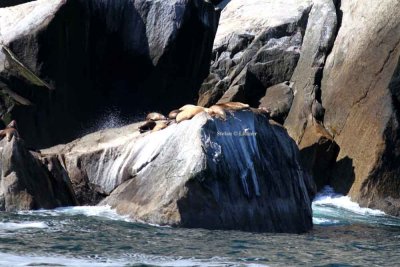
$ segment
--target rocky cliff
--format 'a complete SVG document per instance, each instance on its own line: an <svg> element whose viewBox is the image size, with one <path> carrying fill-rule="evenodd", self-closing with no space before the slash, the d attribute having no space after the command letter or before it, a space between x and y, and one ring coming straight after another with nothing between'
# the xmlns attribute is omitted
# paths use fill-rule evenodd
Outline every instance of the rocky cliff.
<svg viewBox="0 0 400 267"><path fill-rule="evenodd" d="M326 110L324 122L327 129L331 132L341 149L337 164L333 171L332 183L339 189L350 194L353 199L366 206L382 209L390 214L400 216L400 184L399 117L400 107L399 103L400 29L400 1L385 0L379 2L370 3L367 8L362 1L343 1L341 7L343 14L343 20L332 51L328 59L324 70L322 84L322 102Z"/></svg>
<svg viewBox="0 0 400 267"><path fill-rule="evenodd" d="M302 161L304 165L315 178L318 185L322 185L328 180L327 175L335 163L339 148L330 133L323 128L323 108L321 102L321 82L326 58L331 50L337 33L339 17L336 10L339 4L337 1L327 0L255 1L249 2L238 0L234 0L229 2L222 12L213 50L213 59L209 76L200 88L198 105L209 106L218 102L239 101L248 103L254 107L259 107L269 110L271 118L280 123L285 125L290 135L298 144L302 151ZM320 116L315 120L312 113L313 107L320 107Z"/></svg>
<svg viewBox="0 0 400 267"><path fill-rule="evenodd" d="M326 184L334 186L336 190L349 195L364 206L379 208L393 215L400 215L398 144L399 140L398 106L400 39L399 1L386 0L367 4L356 0L335 1L331 0L251 1L231 0L222 12L213 52L213 59L209 76L202 85L199 97L199 104L208 106L214 103L235 100L247 102L254 107L259 106L269 110L272 118L285 126L301 150L303 166L309 170L320 187Z"/></svg>
<svg viewBox="0 0 400 267"><path fill-rule="evenodd" d="M204 112L197 115L191 120L171 125L160 131L140 135L135 124L121 128L94 133L72 143L41 151L42 155L51 156L58 155L64 162L78 195L81 191L82 183L76 182L85 180L91 191L102 192L109 196L100 203L111 205L120 213L130 215L133 219L155 224L216 229L238 229L250 231L289 232L303 232L312 228L311 213L311 198L309 194L313 192L313 183L307 173L302 170L298 157L298 149L281 126L269 123L268 118L262 114L256 114L248 110L229 113L226 121L212 118Z"/></svg>
<svg viewBox="0 0 400 267"><path fill-rule="evenodd" d="M141 0L106 1L86 0L36 0L28 3L0 9L0 80L1 84L0 111L4 121L15 119L19 122L21 135L25 137L27 144L32 147L46 147L71 140L92 128L110 112L118 113L121 120L127 122L136 120L134 114L152 109L166 111L175 106L192 101L196 97L198 89L208 71L213 41L217 27L219 14L211 3L201 0L183 0L163 1Z"/></svg>

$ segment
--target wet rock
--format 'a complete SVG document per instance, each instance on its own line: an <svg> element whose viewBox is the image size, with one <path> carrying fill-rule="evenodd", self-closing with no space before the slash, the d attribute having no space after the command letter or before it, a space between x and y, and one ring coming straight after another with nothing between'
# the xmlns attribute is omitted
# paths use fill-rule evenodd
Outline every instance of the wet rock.
<svg viewBox="0 0 400 267"><path fill-rule="evenodd" d="M283 124L290 110L293 100L294 96L293 95L293 91L288 82L284 82L267 88L264 98L261 98L259 107L270 111L270 118L281 124Z"/></svg>
<svg viewBox="0 0 400 267"><path fill-rule="evenodd" d="M297 147L281 126L268 123L268 119L263 115L248 111L227 112L227 120L214 119L204 112L197 115L192 119L171 125L160 131L140 135L137 128L140 123L121 128L102 131L84 137L69 144L41 151L43 155L61 154L64 159L67 172L74 183L76 177L73 173L84 173L89 184L93 186L92 190L100 190L108 196L100 204L110 205L120 213L128 215L133 219L150 223L186 227L197 227L213 229L238 229L250 231L289 232L305 232L312 228L310 191L314 187L311 178L301 167Z"/></svg>
<svg viewBox="0 0 400 267"><path fill-rule="evenodd" d="M225 9L223 9L218 30L214 44L213 55L215 59L210 69L210 76L217 76L218 80L213 83L204 83L200 91L198 104L208 106L216 103L216 98L221 97L217 102L239 101L247 103L254 107L259 106L259 101L265 94L266 88L290 79L294 71L300 56L300 50L309 12L313 1L294 1L290 4L283 1L254 1L250 2L238 0L229 2ZM226 81L223 87L218 85L221 80Z"/></svg>
<svg viewBox="0 0 400 267"><path fill-rule="evenodd" d="M333 171L335 184L340 184L340 181L352 181L347 189L341 188L349 193L352 199L357 201L364 206L381 209L393 215L400 215L400 189L399 113L400 109L398 94L399 83L400 33L400 18L398 14L400 3L394 0L372 3L367 8L363 1L342 1L343 20L331 54L327 60L322 82L322 103L326 110L324 124L340 147L337 166Z"/></svg>
<svg viewBox="0 0 400 267"><path fill-rule="evenodd" d="M208 73L214 36L217 28L219 13L212 3L202 0L149 1L145 0L100 1L94 0L39 0L2 9L0 9L0 79L10 91L29 101L31 105L9 105L0 110L20 122L20 131L30 147L41 148L70 141L83 134L83 129L94 128L112 110L127 122L136 120L132 115L138 112L146 112L150 106L156 110L167 112L174 107L194 100L202 82Z"/></svg>
<svg viewBox="0 0 400 267"><path fill-rule="evenodd" d="M132 162L129 171L131 178L120 185L101 203L110 205L123 214L127 214L137 220L164 225L187 227L197 227L213 229L238 229L250 231L287 232L303 232L311 229L311 220L310 199L308 193L310 178L301 169L295 144L290 140L283 128L269 124L263 115L255 115L249 111L240 111L228 116L228 121L212 120L203 112L192 119L169 127L162 131L154 133L137 141L132 149Z"/></svg>
<svg viewBox="0 0 400 267"><path fill-rule="evenodd" d="M137 123L125 127L114 129L104 130L90 134L65 145L61 145L47 149L41 150L42 155L47 156L61 155L64 165L67 172L71 180L72 185L80 205L94 205L100 202L103 198L107 196L119 185L130 178L130 174L127 170L131 163L130 157L131 153L132 145L136 139L140 137L140 133L139 129L142 123Z"/></svg>
<svg viewBox="0 0 400 267"><path fill-rule="evenodd" d="M9 143L5 138L0 143L0 169L1 173L0 182L0 210L5 211L12 211L36 209L50 209L62 206L68 206L77 204L72 190L68 176L64 169L55 158L48 158L41 162L40 156L27 150L23 141L14 137Z"/></svg>

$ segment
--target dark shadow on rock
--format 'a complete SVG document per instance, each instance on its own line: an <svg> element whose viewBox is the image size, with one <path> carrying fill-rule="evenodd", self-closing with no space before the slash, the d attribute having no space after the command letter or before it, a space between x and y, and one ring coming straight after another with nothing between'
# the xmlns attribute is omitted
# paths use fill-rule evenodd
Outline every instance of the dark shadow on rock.
<svg viewBox="0 0 400 267"><path fill-rule="evenodd" d="M210 58L218 17L212 5L199 1L190 1L181 6L149 1L119 1L69 0L57 10L53 18L43 25L41 29L17 38L8 45L15 55L33 72L57 89L52 91L31 85L16 76L7 77L7 85L18 94L31 100L35 105L31 106L17 106L10 115L19 122L21 133L25 138L29 147L42 148L70 141L80 136L104 118L109 110L116 110L120 119L127 123L138 121L138 115L148 112L150 107L156 111L168 112L187 102L194 102L201 83L208 73ZM171 32L163 32L154 24L159 16L164 16ZM171 20L169 12L176 12L178 23Z"/></svg>
<svg viewBox="0 0 400 267"><path fill-rule="evenodd" d="M352 159L346 156L335 164L335 166L331 173L330 178L329 184L333 187L336 192L345 195L347 195L351 188L355 180L355 174L354 170L353 161Z"/></svg>
<svg viewBox="0 0 400 267"><path fill-rule="evenodd" d="M0 3L0 8L8 7L22 4L29 2L36 1L34 0L1 0Z"/></svg>
<svg viewBox="0 0 400 267"><path fill-rule="evenodd" d="M330 179L329 174L335 166L336 159L339 153L339 148L336 143L332 143L329 139L318 143L313 144L312 146L306 147L300 150L300 157L303 168L308 171L313 176L315 183L317 187L317 191L319 191L325 186L330 184Z"/></svg>

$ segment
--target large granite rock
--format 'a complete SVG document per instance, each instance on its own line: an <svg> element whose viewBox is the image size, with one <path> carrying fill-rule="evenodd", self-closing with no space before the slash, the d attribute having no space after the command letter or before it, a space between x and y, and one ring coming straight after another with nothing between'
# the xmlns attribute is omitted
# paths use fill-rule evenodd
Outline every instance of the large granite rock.
<svg viewBox="0 0 400 267"><path fill-rule="evenodd" d="M217 29L219 14L212 3L202 0L176 0L166 1L144 0L99 1L95 0L38 0L24 4L0 9L0 79L6 86L1 86L0 113L7 116L3 117L6 121L11 117L18 120L21 134L25 136L27 144L32 147L45 147L72 140L91 127L97 128L97 122L113 110L125 121L135 120L132 114L145 111L150 107L156 110L168 111L173 107L192 101L196 96L201 83L208 73L214 36Z"/></svg>
<svg viewBox="0 0 400 267"><path fill-rule="evenodd" d="M270 114L270 118L281 124L283 124L291 108L294 96L293 91L291 87L289 82L285 82L283 83L277 84L266 89L265 96L260 99L260 103L259 107L268 110Z"/></svg>
<svg viewBox="0 0 400 267"><path fill-rule="evenodd" d="M4 138L0 143L0 211L11 211L35 209L43 208L48 209L64 206L76 205L76 201L68 175L55 156L52 157L42 158L38 155L27 150L23 141L13 137L10 142Z"/></svg>
<svg viewBox="0 0 400 267"><path fill-rule="evenodd" d="M198 105L209 106L217 102L240 101L248 103L253 107L257 107L267 88L279 83L290 80L300 57L300 50L307 24L309 14L312 4L311 0L274 1L270 0L265 1L257 0L251 2L243 0L234 0L229 2L222 12L220 22L214 44L212 64L209 77L203 84L199 92Z"/></svg>
<svg viewBox="0 0 400 267"><path fill-rule="evenodd" d="M301 146L302 139L307 127L314 127L308 124L310 116L313 116L312 111L312 106L315 100L321 104L321 81L326 59L331 50L336 37L338 20L335 6L333 0L314 0L313 6L309 15L307 26L301 50L301 56L291 79L295 96L288 116L285 121L285 125L291 137Z"/></svg>
<svg viewBox="0 0 400 267"><path fill-rule="evenodd" d="M322 88L322 103L326 110L324 123L340 147L340 152L337 166L333 171L333 179L332 183L363 205L381 209L393 215L400 215L400 159L399 94L400 22L400 2L396 0L372 1L366 6L364 1L355 0L353 1L342 1L343 21L334 45L333 50L327 60L323 75ZM346 189L342 185L350 185Z"/></svg>
<svg viewBox="0 0 400 267"><path fill-rule="evenodd" d="M267 116L249 111L240 111L233 113L229 113L226 121L211 118L205 113L198 114L191 120L172 125L161 131L139 135L136 124L117 129L108 130L92 134L65 146L60 146L41 151L43 155L61 154L65 161L66 168L72 180L77 170L84 174L94 190L100 190L110 195L101 202L116 208L119 213L128 215L134 219L154 224L215 229L238 229L250 231L287 232L304 232L312 228L311 194L313 190L313 183L310 176L302 170L298 156L298 149L281 126L269 123Z"/></svg>
<svg viewBox="0 0 400 267"><path fill-rule="evenodd" d="M97 204L114 190L119 185L130 178L129 169L132 163L131 156L133 152L132 148L136 141L142 137L138 130L140 123L136 123L124 127L99 131L85 136L65 145L60 145L40 151L43 156L51 157L55 155L59 155L71 180L77 198L80 205L93 205Z"/></svg>
<svg viewBox="0 0 400 267"><path fill-rule="evenodd" d="M249 1L231 0L222 12L220 23L214 45L213 60L209 76L204 82L200 91L199 104L206 106L219 102L240 100L253 105L259 101L262 107L269 109L273 117L287 128L289 134L300 147L303 167L314 176L319 188L327 184L334 186L336 190L348 194L362 205L381 209L393 215L400 215L400 191L399 130L400 38L399 2L392 0L371 3L367 6L361 0L347 1L328 0L296 1ZM293 94L282 88L283 77L291 83ZM294 38L297 34L299 40L296 50L294 43L285 42L283 38ZM294 61L281 60L289 56L300 57ZM267 44L274 41L272 54L262 50L271 51ZM271 59L275 64L267 66Z"/></svg>

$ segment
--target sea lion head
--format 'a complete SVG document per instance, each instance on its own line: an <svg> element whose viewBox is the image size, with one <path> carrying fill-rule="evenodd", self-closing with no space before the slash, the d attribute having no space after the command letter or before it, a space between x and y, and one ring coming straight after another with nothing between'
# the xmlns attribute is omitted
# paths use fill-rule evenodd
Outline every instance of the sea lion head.
<svg viewBox="0 0 400 267"><path fill-rule="evenodd" d="M176 109L177 110L173 110L168 114L168 118L172 120L172 119L176 119L176 117L178 114L179 112L180 114L180 110Z"/></svg>
<svg viewBox="0 0 400 267"><path fill-rule="evenodd" d="M165 116L161 114L156 112L151 112L153 113L149 113L146 117L146 120L157 121L162 120L166 120L166 117Z"/></svg>

